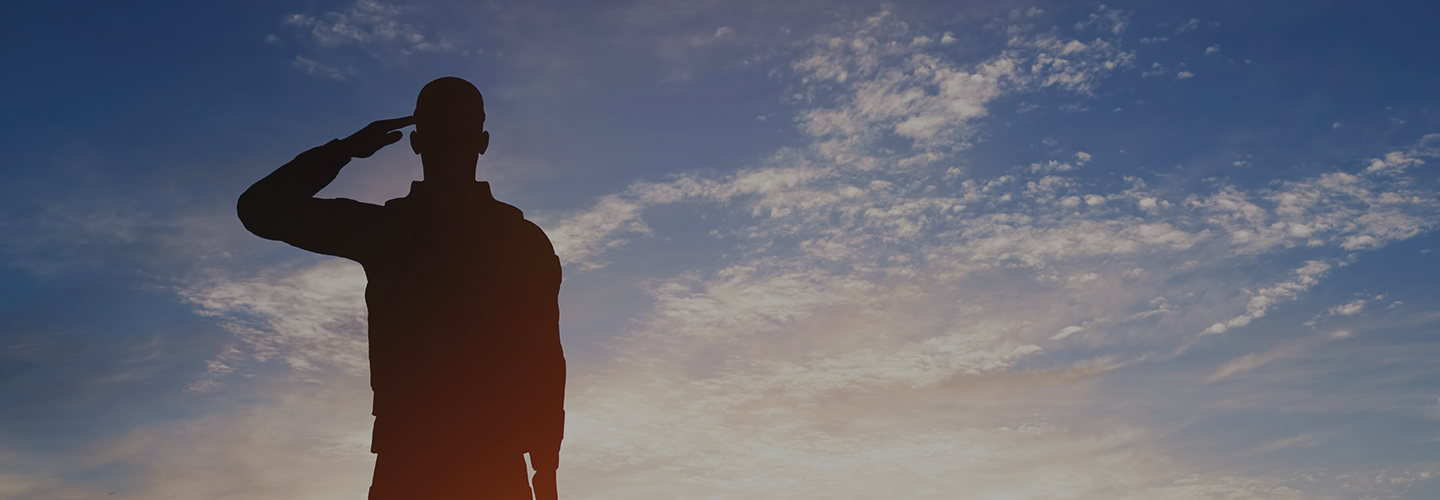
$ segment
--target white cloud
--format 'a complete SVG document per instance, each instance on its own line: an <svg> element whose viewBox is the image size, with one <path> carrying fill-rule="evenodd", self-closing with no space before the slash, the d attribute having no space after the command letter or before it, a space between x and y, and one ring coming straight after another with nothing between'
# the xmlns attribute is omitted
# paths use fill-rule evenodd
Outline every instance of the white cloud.
<svg viewBox="0 0 1440 500"><path fill-rule="evenodd" d="M404 6L389 4L373 0L358 0L348 7L315 15L301 13L288 16L283 20L285 25L307 30L307 35L313 42L326 47L350 45L380 45L393 47L403 51L448 50L453 48L448 42L430 40L420 27L402 20L410 9Z"/></svg>
<svg viewBox="0 0 1440 500"><path fill-rule="evenodd" d="M891 133L915 142L914 159L937 154L935 160L966 146L973 131L969 121L987 115L986 103L1005 92L1055 86L1086 93L1101 75L1129 64L1134 56L1101 39L1085 42L1059 39L1048 35L1012 38L1002 55L963 69L912 44L891 43L907 39L909 27L888 12L868 18L854 34L816 38L813 50L792 68L811 89L806 99L822 98L813 90L835 85L845 89L840 106L815 108L801 116L802 131L824 140L819 146L841 162L874 162L867 150L879 139Z"/></svg>
<svg viewBox="0 0 1440 500"><path fill-rule="evenodd" d="M173 498L202 499L287 498L306 500L365 497L375 457L369 450L371 421L365 378L328 375L317 381L259 385L244 392L225 394L248 403L237 408L181 420L142 425L125 434L92 441L85 447L81 460L55 465L51 472L74 475L82 471L120 467L127 471L126 475L72 480L82 487L70 490L90 490L89 495L61 496L62 488L39 488L35 498ZM279 399L269 394L285 394Z"/></svg>
<svg viewBox="0 0 1440 500"><path fill-rule="evenodd" d="M1212 383L1225 378L1257 368L1289 353L1293 350L1290 346L1283 346L1264 354L1248 354L1226 364L1205 379L1205 383Z"/></svg>
<svg viewBox="0 0 1440 500"><path fill-rule="evenodd" d="M1177 34L1185 32L1194 30L1198 28L1200 24L1200 20L1192 18L1184 23L1176 29L1175 33Z"/></svg>
<svg viewBox="0 0 1440 500"><path fill-rule="evenodd" d="M648 233L648 229L638 218L642 206L637 203L624 200L617 196L612 195L601 199L590 211L567 220L567 224L547 231L555 250L566 262L578 264L579 269L584 270L599 267L604 264L593 260L607 249L625 244L627 240L609 237L617 233Z"/></svg>
<svg viewBox="0 0 1440 500"><path fill-rule="evenodd" d="M179 293L182 298L197 307L198 314L219 318L224 327L234 333L254 360L264 362L272 359L283 361L303 376L308 377L323 371L337 370L354 375L366 375L369 371L365 332L366 309L363 296L366 284L364 273L357 263L330 258L305 269L275 269L260 276L236 280L232 276L219 275ZM231 371L226 362L234 362L237 354L228 350L211 363L211 371L222 375Z"/></svg>
<svg viewBox="0 0 1440 500"><path fill-rule="evenodd" d="M1168 68L1163 67L1160 63L1156 62L1141 73L1142 77L1147 77L1168 74Z"/></svg>
<svg viewBox="0 0 1440 500"><path fill-rule="evenodd" d="M1120 35L1129 26L1129 18L1126 12L1121 10L1111 8L1101 5L1096 13L1090 14L1086 20L1075 23L1075 31L1081 31L1093 27L1111 35Z"/></svg>
<svg viewBox="0 0 1440 500"><path fill-rule="evenodd" d="M1032 163L1029 170L1034 173L1056 173L1074 170L1077 166L1067 163L1063 163L1052 160L1046 163ZM1084 162L1076 162L1082 164Z"/></svg>
<svg viewBox="0 0 1440 500"><path fill-rule="evenodd" d="M1327 311L1332 315L1343 315L1347 316L1356 314L1360 312L1368 302L1366 299L1358 299L1349 303L1332 307Z"/></svg>
<svg viewBox="0 0 1440 500"><path fill-rule="evenodd" d="M1059 340L1078 332L1083 331L1083 327L1072 325L1064 328L1054 335L1050 337L1050 340Z"/></svg>
<svg viewBox="0 0 1440 500"><path fill-rule="evenodd" d="M1416 188L1405 180L1376 175L1335 172L1304 180L1283 182L1278 189L1261 191L1257 196L1244 194L1229 187L1205 198L1191 197L1186 204L1208 210L1211 221L1224 227L1237 251L1245 253L1264 252L1278 246L1339 244L1344 250L1379 248L1391 242L1408 238L1434 227L1440 206L1429 192ZM1269 202L1269 208L1258 205L1259 200Z"/></svg>
<svg viewBox="0 0 1440 500"><path fill-rule="evenodd" d="M1384 299L1386 295L1382 294L1367 298L1358 298L1345 304L1336 305L1331 307L1325 311L1317 314L1305 323L1306 326L1314 326L1321 320L1326 317L1335 316L1352 316L1361 313L1371 301L1379 301ZM1334 334L1342 337L1348 337L1351 332L1344 331Z"/></svg>
<svg viewBox="0 0 1440 500"><path fill-rule="evenodd" d="M9 258L8 264L40 276L53 276L73 272L93 272L99 269L123 269L152 278L168 279L192 271L176 262L194 262L205 257L219 262L254 245L234 216L232 203L194 202L168 188L142 187L134 191L117 192L113 169L107 162L93 166L55 165L47 167L57 185L43 187L33 180L21 180L0 189L0 197L28 201L27 205L12 205L9 211L0 212L0 248ZM53 188L59 194L30 202L34 192ZM175 214L169 203L184 200L191 203L186 211Z"/></svg>
<svg viewBox="0 0 1440 500"><path fill-rule="evenodd" d="M1402 172L1407 169L1416 166L1425 164L1423 160L1413 157L1405 152L1397 151L1387 153L1384 157L1371 160L1365 171L1368 173L1385 172L1389 173L1396 172Z"/></svg>
<svg viewBox="0 0 1440 500"><path fill-rule="evenodd" d="M341 68L337 66L323 63L314 60L297 54L292 61L292 65L308 74L326 77L338 80L346 80L353 71Z"/></svg>
<svg viewBox="0 0 1440 500"><path fill-rule="evenodd" d="M350 49L359 49L368 55L385 59L402 58L420 52L451 52L461 50L454 39L440 34L431 29L437 23L416 18L421 11L413 6L389 3L373 0L357 0L349 6L319 13L296 13L285 16L281 23L290 30L304 54L296 54L291 61L292 66L312 75L339 80L345 80L358 74L353 65L337 61L352 59L338 51ZM275 45L280 38L272 34L267 36L267 42Z"/></svg>
<svg viewBox="0 0 1440 500"><path fill-rule="evenodd" d="M1252 321L1264 316L1271 307L1282 301L1292 299L1315 284L1328 272L1331 266L1325 262L1312 260L1294 271L1295 278L1277 282L1254 293L1246 305L1246 311L1224 322L1216 323L1204 330L1203 334L1221 334L1231 328L1247 325Z"/></svg>

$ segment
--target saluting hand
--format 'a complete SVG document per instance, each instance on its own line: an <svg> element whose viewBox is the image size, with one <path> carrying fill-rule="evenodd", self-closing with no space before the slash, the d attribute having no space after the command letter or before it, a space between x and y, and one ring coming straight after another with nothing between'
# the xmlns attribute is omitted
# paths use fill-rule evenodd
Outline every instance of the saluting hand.
<svg viewBox="0 0 1440 500"><path fill-rule="evenodd" d="M397 129L415 124L414 116L405 117L374 121L360 130L340 141L348 154L354 158L367 158L384 147L399 141L405 135Z"/></svg>

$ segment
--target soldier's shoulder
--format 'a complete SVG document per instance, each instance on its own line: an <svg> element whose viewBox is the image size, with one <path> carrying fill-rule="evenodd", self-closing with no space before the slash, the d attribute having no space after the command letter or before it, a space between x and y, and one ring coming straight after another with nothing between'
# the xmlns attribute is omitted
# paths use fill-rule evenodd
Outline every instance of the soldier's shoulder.
<svg viewBox="0 0 1440 500"><path fill-rule="evenodd" d="M538 240L542 240L549 246L550 241L546 232L537 224L527 219L521 219L520 225L528 235Z"/></svg>
<svg viewBox="0 0 1440 500"><path fill-rule="evenodd" d="M537 224L524 217L524 212L517 207L497 200L494 209L505 219L510 221L517 230L537 234L543 237L545 233Z"/></svg>
<svg viewBox="0 0 1440 500"><path fill-rule="evenodd" d="M495 200L492 209L498 212L503 216L524 220L524 212L519 208L504 202Z"/></svg>

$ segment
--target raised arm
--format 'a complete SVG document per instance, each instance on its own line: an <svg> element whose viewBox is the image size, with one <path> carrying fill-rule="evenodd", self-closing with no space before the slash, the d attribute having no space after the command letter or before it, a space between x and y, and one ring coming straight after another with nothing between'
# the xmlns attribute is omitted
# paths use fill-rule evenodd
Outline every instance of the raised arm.
<svg viewBox="0 0 1440 500"><path fill-rule="evenodd" d="M308 150L254 184L241 195L237 203L237 214L247 230L263 238L282 241L307 250L325 254L354 258L346 252L352 239L364 233L366 215L375 213L381 207L346 199L318 199L313 196L331 183L352 158L367 158L380 149L401 139L403 135L398 129L414 123L412 116L373 122L351 136Z"/></svg>

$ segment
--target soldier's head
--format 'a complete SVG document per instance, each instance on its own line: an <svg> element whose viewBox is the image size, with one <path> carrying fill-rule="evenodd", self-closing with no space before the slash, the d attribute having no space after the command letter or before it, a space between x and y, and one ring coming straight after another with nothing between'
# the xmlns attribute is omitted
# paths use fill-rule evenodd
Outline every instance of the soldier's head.
<svg viewBox="0 0 1440 500"><path fill-rule="evenodd" d="M410 135L412 150L425 160L436 159L448 164L483 154L488 149L489 133L484 130L485 115L483 99L477 88L466 80L455 77L444 77L435 80L424 86L419 94L414 115L417 127Z"/></svg>

